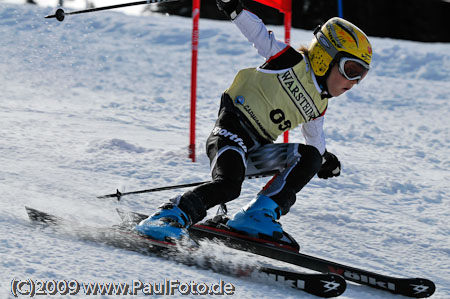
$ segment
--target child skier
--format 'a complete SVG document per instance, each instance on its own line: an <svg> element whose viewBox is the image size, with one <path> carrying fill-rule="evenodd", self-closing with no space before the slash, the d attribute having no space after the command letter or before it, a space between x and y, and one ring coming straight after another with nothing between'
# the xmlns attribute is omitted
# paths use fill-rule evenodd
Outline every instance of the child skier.
<svg viewBox="0 0 450 299"><path fill-rule="evenodd" d="M233 22L266 60L262 66L239 71L230 87L222 95L218 119L207 141L207 154L210 160L213 180L181 195L161 206L159 211L135 226L136 231L160 240L177 239L187 235L187 228L205 217L209 208L231 201L239 196L246 173L279 170L279 174L275 175L248 205L234 215L226 224L234 230L256 237L263 235L277 240L282 238L284 233L279 220L281 216L287 213L296 200L296 195L312 178L315 174L324 179L340 175L341 165L336 156L326 151L323 128L324 116L329 98L338 96L349 90L366 76L371 61L372 49L366 35L358 28L346 20L333 18L317 28L309 48L301 47L298 51L275 38L258 17L243 8L240 0L216 0L218 6ZM275 140L285 131L301 125L306 144L295 143L273 144Z"/></svg>

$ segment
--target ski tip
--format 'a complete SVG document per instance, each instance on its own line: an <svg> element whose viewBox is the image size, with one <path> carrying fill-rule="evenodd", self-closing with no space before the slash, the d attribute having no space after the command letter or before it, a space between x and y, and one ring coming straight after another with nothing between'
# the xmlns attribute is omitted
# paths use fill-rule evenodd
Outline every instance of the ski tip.
<svg viewBox="0 0 450 299"><path fill-rule="evenodd" d="M38 221L40 217L39 216L42 212L39 211L33 208L26 206L25 205L25 209L29 218L34 221Z"/></svg>
<svg viewBox="0 0 450 299"><path fill-rule="evenodd" d="M415 278L411 279L406 279L404 280L400 289L400 294L410 297L417 298L425 298L429 297L433 295L436 289L434 282L428 279L422 278Z"/></svg>
<svg viewBox="0 0 450 299"><path fill-rule="evenodd" d="M30 219L32 219L38 212L39 214L39 211L30 207L26 206L25 205L25 209Z"/></svg>
<svg viewBox="0 0 450 299"><path fill-rule="evenodd" d="M340 275L332 273L327 273L329 274L324 274L324 276L313 289L315 290L310 292L312 293L317 292L315 295L325 298L330 298L337 297L343 294L347 287L347 283L345 279Z"/></svg>
<svg viewBox="0 0 450 299"><path fill-rule="evenodd" d="M30 220L37 222L48 224L55 224L58 222L59 218L55 216L46 213L30 207L26 206L25 207L26 211Z"/></svg>

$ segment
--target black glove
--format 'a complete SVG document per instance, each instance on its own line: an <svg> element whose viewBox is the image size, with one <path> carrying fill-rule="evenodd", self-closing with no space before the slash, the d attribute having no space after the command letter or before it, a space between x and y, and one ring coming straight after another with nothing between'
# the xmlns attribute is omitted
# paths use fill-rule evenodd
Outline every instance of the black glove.
<svg viewBox="0 0 450 299"><path fill-rule="evenodd" d="M243 9L243 6L240 0L216 0L216 3L219 9L220 10L224 12L224 13L229 19L234 20L239 14Z"/></svg>
<svg viewBox="0 0 450 299"><path fill-rule="evenodd" d="M317 172L318 177L323 179L327 179L331 177L336 177L340 175L341 168L341 164L337 157L333 154L326 151L323 155L323 160L322 165L318 173Z"/></svg>

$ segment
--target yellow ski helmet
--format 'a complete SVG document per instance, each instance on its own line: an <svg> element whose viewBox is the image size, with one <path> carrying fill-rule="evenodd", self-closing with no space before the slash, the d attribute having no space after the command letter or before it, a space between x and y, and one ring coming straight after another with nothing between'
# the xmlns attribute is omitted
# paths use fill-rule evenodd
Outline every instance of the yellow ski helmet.
<svg viewBox="0 0 450 299"><path fill-rule="evenodd" d="M349 57L356 58L362 62L362 64L369 68L372 56L372 47L365 33L351 23L341 18L335 17L329 20L322 26L318 26L314 33L315 36L309 48L308 54L312 68L316 76L324 76L328 71L333 62L337 62L342 57Z"/></svg>

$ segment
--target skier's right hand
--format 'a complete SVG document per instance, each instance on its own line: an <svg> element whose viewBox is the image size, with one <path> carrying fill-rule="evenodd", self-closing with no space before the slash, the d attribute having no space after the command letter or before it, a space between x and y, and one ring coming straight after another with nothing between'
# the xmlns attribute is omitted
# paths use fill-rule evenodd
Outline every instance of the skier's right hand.
<svg viewBox="0 0 450 299"><path fill-rule="evenodd" d="M243 9L243 8L242 4L240 0L216 0L216 3L219 9L220 10L224 12L224 13L229 19L234 20L239 14Z"/></svg>

